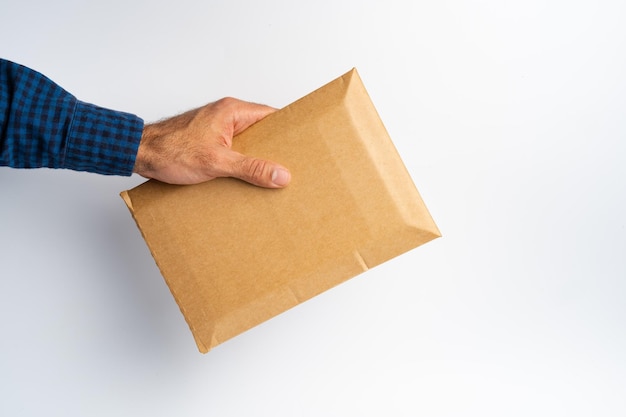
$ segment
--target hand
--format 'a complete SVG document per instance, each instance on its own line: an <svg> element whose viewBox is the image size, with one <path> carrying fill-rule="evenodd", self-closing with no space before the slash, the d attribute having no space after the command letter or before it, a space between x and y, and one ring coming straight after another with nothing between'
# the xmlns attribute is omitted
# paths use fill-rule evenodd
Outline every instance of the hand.
<svg viewBox="0 0 626 417"><path fill-rule="evenodd" d="M268 106L251 103L231 98L225 98L218 101L159 122L145 126L137 155L134 171L142 176L173 184L194 184L220 177L235 177L261 187L274 188L281 188L287 185L291 178L289 171L277 163L243 155L231 149L233 137L276 110Z"/></svg>

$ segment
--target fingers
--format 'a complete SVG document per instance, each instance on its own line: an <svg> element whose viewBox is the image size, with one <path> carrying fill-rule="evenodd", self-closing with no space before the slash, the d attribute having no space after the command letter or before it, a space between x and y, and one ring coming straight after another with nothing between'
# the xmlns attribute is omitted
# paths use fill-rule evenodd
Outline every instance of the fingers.
<svg viewBox="0 0 626 417"><path fill-rule="evenodd" d="M291 174L286 168L274 162L241 154L230 149L224 149L224 160L229 162L223 165L223 176L227 176L237 178L257 186L268 188L282 188L288 185L291 179Z"/></svg>
<svg viewBox="0 0 626 417"><path fill-rule="evenodd" d="M243 106L246 107L239 114L239 118L235 122L234 129L235 127L234 134L242 133L241 132L246 129L253 124L271 114L277 110L269 106L254 103L244 102Z"/></svg>
<svg viewBox="0 0 626 417"><path fill-rule="evenodd" d="M278 109L265 105L244 101L237 99L228 97L222 99L215 103L220 109L232 115L233 131L233 135L236 135L246 129L253 124L269 115Z"/></svg>

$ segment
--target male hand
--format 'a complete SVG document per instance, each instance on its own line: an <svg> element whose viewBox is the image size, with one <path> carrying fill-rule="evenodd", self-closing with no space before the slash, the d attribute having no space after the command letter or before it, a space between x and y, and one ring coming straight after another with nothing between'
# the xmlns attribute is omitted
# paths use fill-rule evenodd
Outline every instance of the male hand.
<svg viewBox="0 0 626 417"><path fill-rule="evenodd" d="M274 188L281 188L287 185L291 178L289 171L277 163L247 156L231 150L232 137L276 110L270 107L243 101L232 98L225 98L218 101L159 122L145 125L136 160L134 171L142 176L173 184L194 184L220 177L235 177L261 187Z"/></svg>

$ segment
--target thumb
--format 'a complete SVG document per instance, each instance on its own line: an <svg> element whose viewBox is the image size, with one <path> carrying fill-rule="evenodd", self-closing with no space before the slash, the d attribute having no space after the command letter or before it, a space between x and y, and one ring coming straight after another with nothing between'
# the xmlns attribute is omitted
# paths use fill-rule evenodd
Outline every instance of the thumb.
<svg viewBox="0 0 626 417"><path fill-rule="evenodd" d="M227 148L227 150L230 154L228 158L230 162L226 168L225 176L237 178L257 186L268 188L282 188L288 185L291 179L291 174L286 168L274 162L254 157L247 156Z"/></svg>

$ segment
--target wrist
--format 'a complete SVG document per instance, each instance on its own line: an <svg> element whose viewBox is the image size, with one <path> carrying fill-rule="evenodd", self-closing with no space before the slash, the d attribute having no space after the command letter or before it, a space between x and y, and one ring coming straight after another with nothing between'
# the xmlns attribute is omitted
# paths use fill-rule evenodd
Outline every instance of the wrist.
<svg viewBox="0 0 626 417"><path fill-rule="evenodd" d="M155 135L155 124L146 124L143 129L141 138L137 153L133 172L145 177L151 177L150 173L154 170L154 159L155 161L153 146Z"/></svg>

